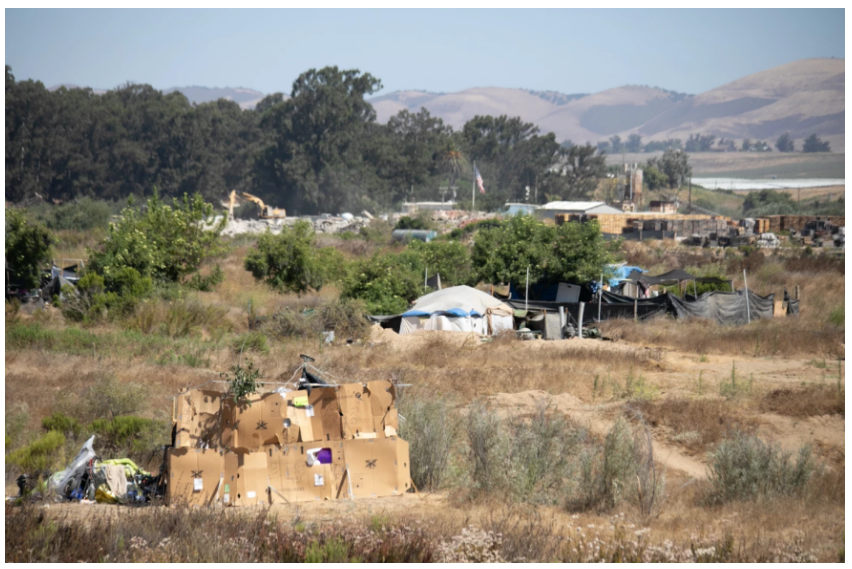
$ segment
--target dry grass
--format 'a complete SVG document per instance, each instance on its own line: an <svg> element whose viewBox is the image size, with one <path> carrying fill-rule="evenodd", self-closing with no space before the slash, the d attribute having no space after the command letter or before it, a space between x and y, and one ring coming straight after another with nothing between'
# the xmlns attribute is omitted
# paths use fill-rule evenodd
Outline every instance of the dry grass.
<svg viewBox="0 0 852 569"><path fill-rule="evenodd" d="M800 389L775 389L765 394L759 402L759 411L766 413L772 413L802 418L825 415L838 414L845 418L845 390L832 386L815 385Z"/></svg>
<svg viewBox="0 0 852 569"><path fill-rule="evenodd" d="M699 399L668 398L654 401L634 401L629 404L640 412L652 428L659 430L667 440L678 445L694 454L700 454L709 450L734 429L745 430L754 430L757 426L757 422L754 418L746 416L745 412L735 404L725 399Z"/></svg>
<svg viewBox="0 0 852 569"><path fill-rule="evenodd" d="M621 340L647 346L661 346L689 353L700 354L720 354L757 357L764 356L792 357L806 355L816 355L834 358L844 356L842 345L844 339L843 330L828 323L820 323L804 318L776 318L769 320L760 320L746 326L734 327L720 325L716 322L698 319L677 320L667 317L659 317L651 320L636 322L628 319L614 320L602 323L601 328L605 334L617 335Z"/></svg>

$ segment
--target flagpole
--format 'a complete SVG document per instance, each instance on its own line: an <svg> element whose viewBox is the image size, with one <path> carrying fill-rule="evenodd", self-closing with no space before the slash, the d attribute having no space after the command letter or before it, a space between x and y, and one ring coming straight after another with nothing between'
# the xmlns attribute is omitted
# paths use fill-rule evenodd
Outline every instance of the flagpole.
<svg viewBox="0 0 852 569"><path fill-rule="evenodd" d="M473 171L472 195L472 212L475 211L475 200L476 178L476 170L475 161L474 159L473 166L474 166Z"/></svg>

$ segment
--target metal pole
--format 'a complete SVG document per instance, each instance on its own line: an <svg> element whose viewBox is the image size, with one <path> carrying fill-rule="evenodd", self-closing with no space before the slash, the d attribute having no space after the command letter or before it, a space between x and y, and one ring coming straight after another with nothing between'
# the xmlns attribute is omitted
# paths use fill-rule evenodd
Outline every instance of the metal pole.
<svg viewBox="0 0 852 569"><path fill-rule="evenodd" d="M530 267L528 264L528 267L526 275L526 281L525 302L525 310L528 310L528 300L529 278L529 271Z"/></svg>
<svg viewBox="0 0 852 569"><path fill-rule="evenodd" d="M748 322L750 325L750 307L748 295L748 289L746 275L746 271L747 270L743 269L745 291L744 291L746 299L747 307Z"/></svg>
<svg viewBox="0 0 852 569"><path fill-rule="evenodd" d="M428 285L428 267L426 267L424 273L424 290Z"/></svg>
<svg viewBox="0 0 852 569"><path fill-rule="evenodd" d="M584 305L585 303L581 302L579 304L579 311L578 326L579 328L578 337L581 338L583 337L583 327Z"/></svg>

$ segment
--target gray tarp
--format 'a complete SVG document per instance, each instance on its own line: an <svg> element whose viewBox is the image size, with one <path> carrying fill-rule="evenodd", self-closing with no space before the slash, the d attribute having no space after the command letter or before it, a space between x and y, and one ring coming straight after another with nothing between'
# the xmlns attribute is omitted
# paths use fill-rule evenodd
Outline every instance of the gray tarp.
<svg viewBox="0 0 852 569"><path fill-rule="evenodd" d="M544 335L546 340L559 340L563 337L562 333L560 316L558 312L548 312L545 316L545 326Z"/></svg>
<svg viewBox="0 0 852 569"><path fill-rule="evenodd" d="M743 325L748 323L750 317L751 321L763 318L773 318L773 312L774 294L762 297L750 290L748 292L748 303L743 290L731 293L721 292L710 292L704 294L692 301L687 301L672 295L667 295L673 310L678 318L699 317L715 320L724 325Z"/></svg>

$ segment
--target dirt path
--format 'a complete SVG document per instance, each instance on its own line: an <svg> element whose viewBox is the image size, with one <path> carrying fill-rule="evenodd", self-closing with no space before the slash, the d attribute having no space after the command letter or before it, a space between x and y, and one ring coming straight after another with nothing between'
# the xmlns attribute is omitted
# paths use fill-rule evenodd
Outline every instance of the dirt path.
<svg viewBox="0 0 852 569"><path fill-rule="evenodd" d="M502 415L518 414L525 415L534 413L541 405L550 405L556 411L562 413L577 423L584 426L597 435L605 436L614 423L623 404L618 402L595 405L587 405L571 394L550 395L543 391L525 391L518 393L500 393L488 398ZM669 468L681 471L694 478L707 478L707 466L695 458L688 456L675 447L655 438L654 449L657 461Z"/></svg>

